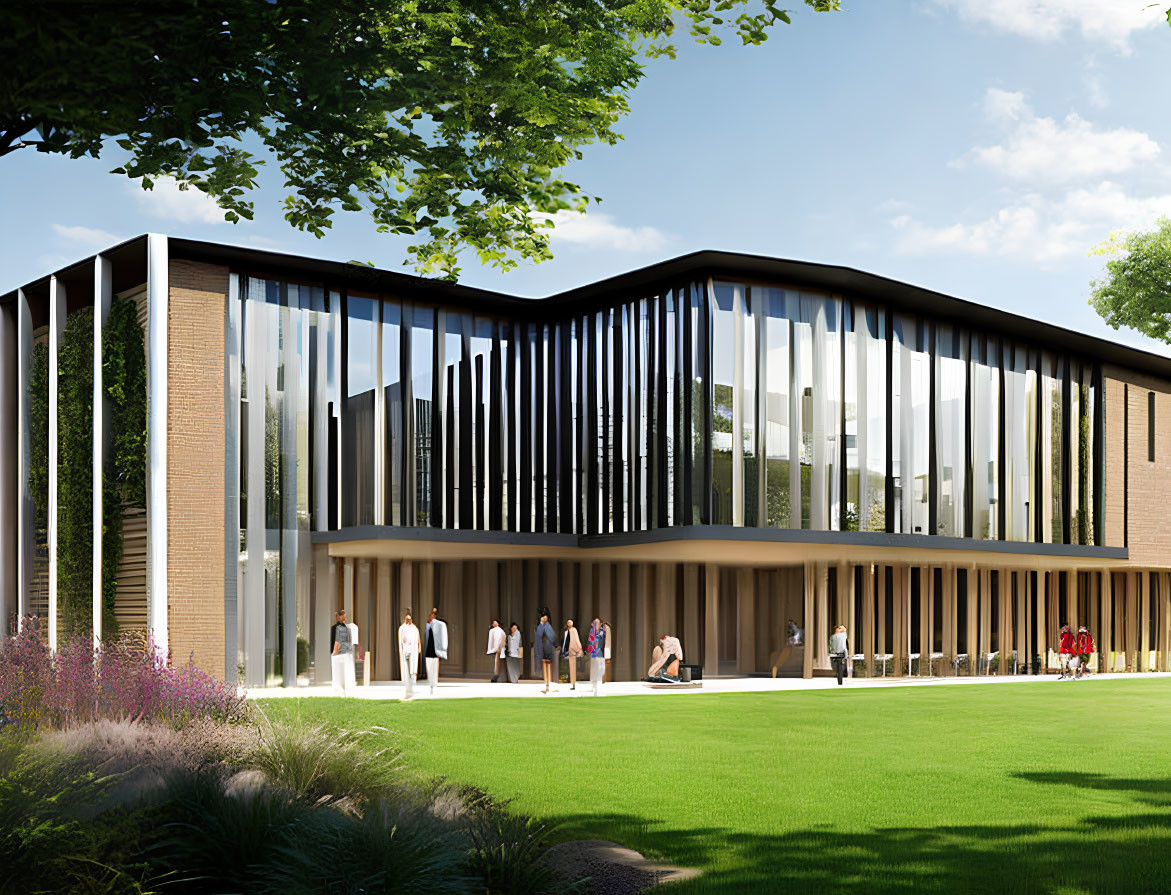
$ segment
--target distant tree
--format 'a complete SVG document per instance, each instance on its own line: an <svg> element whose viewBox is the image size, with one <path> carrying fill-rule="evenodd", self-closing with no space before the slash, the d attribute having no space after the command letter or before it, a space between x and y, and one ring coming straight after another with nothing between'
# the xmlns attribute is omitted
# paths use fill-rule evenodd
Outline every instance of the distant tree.
<svg viewBox="0 0 1171 895"><path fill-rule="evenodd" d="M322 237L337 209L367 212L380 232L421 237L409 250L418 268L455 278L457 251L471 247L484 262L508 269L520 258L547 259L549 214L584 207L590 198L557 172L589 143L621 140L613 125L629 111L628 96L644 75L643 59L675 54L670 39L680 24L700 43L720 44L720 32L760 45L776 23L790 20L775 0L175 0L113 4L81 0L18 1L0 5L0 157L20 149L96 158L111 138L130 155L118 170L149 189L163 176L212 196L232 222L251 217L259 160L249 147L258 142L274 154L285 178L285 217L295 227ZM817 12L836 9L840 0L802 0Z"/></svg>
<svg viewBox="0 0 1171 895"><path fill-rule="evenodd" d="M1104 275L1092 283L1090 305L1113 328L1128 327L1165 342L1171 342L1171 219L1165 217L1158 220L1155 229L1146 232L1116 233L1093 250L1093 254L1109 256Z"/></svg>

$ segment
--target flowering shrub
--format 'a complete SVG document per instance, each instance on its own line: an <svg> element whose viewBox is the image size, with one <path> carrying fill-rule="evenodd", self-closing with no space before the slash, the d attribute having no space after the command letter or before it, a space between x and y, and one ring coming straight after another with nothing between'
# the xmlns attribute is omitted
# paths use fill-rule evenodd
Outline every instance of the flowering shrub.
<svg viewBox="0 0 1171 895"><path fill-rule="evenodd" d="M28 618L19 633L0 644L0 713L12 724L23 729L62 728L97 719L143 719L160 721L181 726L194 719L235 720L245 711L244 697L234 686L219 681L197 667L192 660L176 668L147 634L132 633L93 649L89 635L75 636L51 655L36 618Z"/></svg>

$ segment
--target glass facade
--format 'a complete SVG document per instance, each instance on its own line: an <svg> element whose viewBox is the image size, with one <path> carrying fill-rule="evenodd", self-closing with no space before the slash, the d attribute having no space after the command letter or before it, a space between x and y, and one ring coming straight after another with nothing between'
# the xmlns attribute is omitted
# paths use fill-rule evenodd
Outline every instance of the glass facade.
<svg viewBox="0 0 1171 895"><path fill-rule="evenodd" d="M254 512L269 531L293 530L302 516L319 529L369 524L592 534L696 524L918 534L1092 545L1098 520L1100 372L1094 363L956 324L900 313L873 301L724 280L689 283L554 321L524 322L372 294L348 293L248 278L239 291L241 330L241 527L247 533ZM265 500L249 509L249 462L264 472Z"/></svg>

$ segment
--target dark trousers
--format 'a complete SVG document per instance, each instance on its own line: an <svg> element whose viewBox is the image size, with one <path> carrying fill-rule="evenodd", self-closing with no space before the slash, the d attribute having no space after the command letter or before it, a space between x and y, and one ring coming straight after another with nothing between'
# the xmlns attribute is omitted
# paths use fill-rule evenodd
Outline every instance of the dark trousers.
<svg viewBox="0 0 1171 895"><path fill-rule="evenodd" d="M831 657L833 666L837 679L838 685L842 685L844 677L846 673L846 664L847 660L845 654L836 654Z"/></svg>

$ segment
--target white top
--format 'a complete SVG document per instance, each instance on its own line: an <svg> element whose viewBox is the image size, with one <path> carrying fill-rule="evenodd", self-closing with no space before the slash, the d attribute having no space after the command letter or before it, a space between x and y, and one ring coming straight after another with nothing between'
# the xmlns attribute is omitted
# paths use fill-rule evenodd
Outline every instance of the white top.
<svg viewBox="0 0 1171 895"><path fill-rule="evenodd" d="M399 645L401 658L407 662L408 666L414 673L418 673L420 648L420 636L419 629L413 624L403 623L399 629Z"/></svg>
<svg viewBox="0 0 1171 895"><path fill-rule="evenodd" d="M505 631L499 625L489 630L486 655L497 655L503 657L504 653Z"/></svg>
<svg viewBox="0 0 1171 895"><path fill-rule="evenodd" d="M507 657L512 658L520 658L520 653L522 642L522 636L520 630L507 635Z"/></svg>

